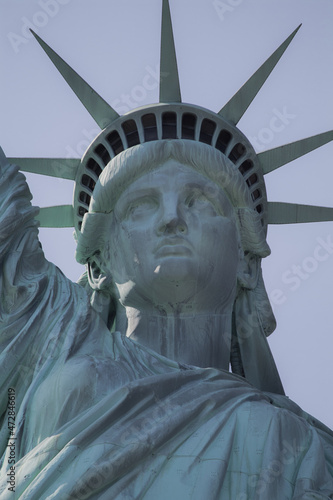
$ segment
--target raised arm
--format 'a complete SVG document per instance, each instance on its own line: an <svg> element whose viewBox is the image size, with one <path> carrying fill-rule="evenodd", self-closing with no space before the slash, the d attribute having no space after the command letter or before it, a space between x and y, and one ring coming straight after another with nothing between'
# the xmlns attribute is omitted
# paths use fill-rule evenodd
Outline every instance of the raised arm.
<svg viewBox="0 0 333 500"><path fill-rule="evenodd" d="M91 316L89 298L81 286L73 283L63 275L59 269L45 258L38 238L38 223L34 218L39 209L31 206L31 195L24 176L15 165L10 165L0 150L0 423L7 411L8 389L15 391L16 411L24 425L25 406L35 389L35 384L39 384L59 357L66 357L75 350L89 330L90 324L87 319ZM8 429L0 427L0 451L5 450L8 437Z"/></svg>
<svg viewBox="0 0 333 500"><path fill-rule="evenodd" d="M37 293L42 291L40 285L41 275L47 272L49 264L45 259L38 238L38 227L34 217L38 212L38 208L32 207L30 201L32 197L24 176L16 165L10 165L1 149L0 154L0 261L1 265L0 272L0 291L1 295L0 306L1 323L0 331L19 317L32 312L32 308L37 306L35 299Z"/></svg>

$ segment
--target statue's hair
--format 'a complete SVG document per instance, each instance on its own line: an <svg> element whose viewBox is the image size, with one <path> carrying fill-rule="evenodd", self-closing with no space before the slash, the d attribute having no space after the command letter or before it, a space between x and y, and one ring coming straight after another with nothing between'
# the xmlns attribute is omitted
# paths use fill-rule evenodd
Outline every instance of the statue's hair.
<svg viewBox="0 0 333 500"><path fill-rule="evenodd" d="M172 159L188 166L214 182L218 186L224 190L234 209L234 219L238 228L241 245L244 253L244 258L250 269L251 278L245 283L239 283L238 303L244 302L244 293L252 305L251 308L256 318L253 325L253 330L258 329L265 335L269 335L275 329L275 319L267 295L261 275L261 258L269 255L270 250L266 241L266 237L259 215L255 209L245 180L234 164L219 151L205 144L182 140L161 140L147 143L130 148L119 154L109 162L100 176L95 188L88 212L84 216L81 233L78 238L76 257L78 261L85 264L91 262L95 254L102 253L112 240L110 216L119 197L133 182L142 176L159 168L168 160ZM105 289L99 291L103 294L110 293L111 308L115 308L115 303L110 282L105 280ZM87 279L83 277L79 283L87 285ZM115 311L111 311L111 318L115 316ZM96 301L96 291L92 294ZM235 311L242 309L238 306ZM242 318L243 322L248 319Z"/></svg>

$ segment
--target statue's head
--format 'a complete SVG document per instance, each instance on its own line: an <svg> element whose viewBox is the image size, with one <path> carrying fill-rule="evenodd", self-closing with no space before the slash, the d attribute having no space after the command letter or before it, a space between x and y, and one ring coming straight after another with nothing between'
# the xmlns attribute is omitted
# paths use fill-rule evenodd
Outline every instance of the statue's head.
<svg viewBox="0 0 333 500"><path fill-rule="evenodd" d="M229 289L238 280L242 285L246 282L245 271L252 275L254 264L270 253L259 214L254 208L246 181L228 158L207 145L185 140L162 140L132 147L114 158L103 171L94 190L89 211L84 217L77 249L77 260L90 266L102 267L107 277L101 284L101 288L116 284L123 304L127 305L129 289L140 279L147 289L164 274L163 254L171 250L170 261L178 263L171 277L171 263L168 268L170 279L175 282L185 280L186 269L185 263L191 260L193 267L188 276L193 289L207 289L209 282L218 281L214 288ZM157 250L161 245L173 245L172 237L178 243L185 242L183 249L177 247Z"/></svg>
<svg viewBox="0 0 333 500"><path fill-rule="evenodd" d="M142 307L179 308L183 311L194 312L209 308L217 312L236 312L239 328L252 323L249 312L241 313L237 303L241 297L251 295L254 310L251 331L260 324L264 334L272 333L275 323L261 277L261 258L268 255L269 251L260 215L254 208L254 203L244 177L228 158L219 151L207 145L187 140L161 140L135 146L119 154L106 166L95 187L88 212L84 216L77 248L77 259L88 266L88 281L95 294L110 298L110 318L114 318L115 306ZM243 334L247 338L251 333L246 328Z"/></svg>

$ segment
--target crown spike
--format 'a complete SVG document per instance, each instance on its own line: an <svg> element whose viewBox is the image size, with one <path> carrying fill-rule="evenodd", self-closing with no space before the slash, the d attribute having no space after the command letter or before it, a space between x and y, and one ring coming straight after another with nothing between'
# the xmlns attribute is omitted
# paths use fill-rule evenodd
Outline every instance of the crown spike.
<svg viewBox="0 0 333 500"><path fill-rule="evenodd" d="M76 174L81 159L55 158L8 158L8 161L12 164L18 165L21 171L54 177L71 180L75 180Z"/></svg>
<svg viewBox="0 0 333 500"><path fill-rule="evenodd" d="M239 121L261 88L294 37L301 26L300 24L298 27L261 66L238 91L218 113L224 118L236 125Z"/></svg>
<svg viewBox="0 0 333 500"><path fill-rule="evenodd" d="M168 0L163 0L162 9L161 47L160 56L160 91L159 102L164 103L181 102L181 97L178 71L174 40L171 20L170 9Z"/></svg>
<svg viewBox="0 0 333 500"><path fill-rule="evenodd" d="M41 227L55 228L59 228L74 227L74 218L73 209L72 205L63 205L59 206L46 207L40 208L39 214L35 217L40 223Z"/></svg>
<svg viewBox="0 0 333 500"><path fill-rule="evenodd" d="M90 85L84 80L34 32L30 30L40 45L69 85L98 125L103 129L120 116Z"/></svg>
<svg viewBox="0 0 333 500"><path fill-rule="evenodd" d="M268 224L284 224L301 223L318 222L333 221L333 208L327 207L314 206L280 202L268 202Z"/></svg>
<svg viewBox="0 0 333 500"><path fill-rule="evenodd" d="M323 133L307 138L260 153L257 156L263 170L263 173L266 174L292 161L333 140L333 131L329 131L324 133Z"/></svg>

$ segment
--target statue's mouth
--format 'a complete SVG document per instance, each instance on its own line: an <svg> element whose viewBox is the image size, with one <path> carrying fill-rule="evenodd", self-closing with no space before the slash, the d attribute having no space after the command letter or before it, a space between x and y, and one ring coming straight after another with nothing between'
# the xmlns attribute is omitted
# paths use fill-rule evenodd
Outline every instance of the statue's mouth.
<svg viewBox="0 0 333 500"><path fill-rule="evenodd" d="M189 248L183 245L165 245L159 249L156 254L159 257L169 255L183 255L183 256L187 255L191 255L192 253L189 249Z"/></svg>
<svg viewBox="0 0 333 500"><path fill-rule="evenodd" d="M192 255L192 250L186 239L175 236L174 237L165 238L161 242L157 247L155 253L156 256L173 255Z"/></svg>

